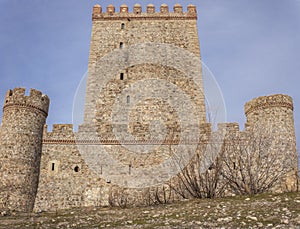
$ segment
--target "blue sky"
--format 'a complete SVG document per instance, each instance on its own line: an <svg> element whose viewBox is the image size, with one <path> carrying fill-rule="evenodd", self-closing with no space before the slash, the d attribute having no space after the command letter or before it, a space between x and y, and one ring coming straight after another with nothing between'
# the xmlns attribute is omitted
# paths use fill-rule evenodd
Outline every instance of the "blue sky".
<svg viewBox="0 0 300 229"><path fill-rule="evenodd" d="M300 62L300 0L201 0L165 1L171 7L177 2L181 3L185 10L188 3L197 4L198 14L198 22L202 59L213 73L219 84L223 93L226 105L228 122L238 122L243 130L245 121L244 110L244 103L255 97L278 93L288 94L293 97L295 109L295 124L297 133L298 147L300 143L300 76L299 72ZM110 2L118 8L123 2L113 0L109 1L77 0L0 0L0 104L2 108L6 90L18 87L35 88L47 94L51 100L51 106L47 122L50 126L55 123L71 123L73 99L77 87L87 68L91 27L91 16L92 6L97 3L105 8ZM140 1L144 9L147 4L152 3L158 8L164 1ZM124 0L131 10L136 1Z"/></svg>

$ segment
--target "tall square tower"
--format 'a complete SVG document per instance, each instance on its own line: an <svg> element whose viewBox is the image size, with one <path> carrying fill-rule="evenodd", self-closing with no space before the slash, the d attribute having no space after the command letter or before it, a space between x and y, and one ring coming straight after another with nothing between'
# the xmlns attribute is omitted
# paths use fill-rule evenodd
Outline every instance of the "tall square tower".
<svg viewBox="0 0 300 229"><path fill-rule="evenodd" d="M133 12L129 12L126 5L120 6L120 12L116 12L115 7L110 4L104 13L100 5L95 5L93 9L93 22L89 61L84 120L85 124L94 125L101 139L114 139L113 129L133 135L136 141L147 141L151 139L150 127L153 120L161 119L165 123L168 140L173 140L180 135L180 119L177 114L182 109L187 109L182 104L189 100L197 113L197 124L206 123L206 118L201 66L199 42L197 28L197 14L195 5L188 5L187 12L183 12L182 5L176 4L173 9L173 13L169 11L169 6L162 4L158 13L152 4L147 6L146 12L143 12L141 5L137 4L133 8ZM170 99L178 102L175 108ZM159 134L152 128L154 135ZM116 114L121 112L126 117ZM178 94L183 94L179 98Z"/></svg>

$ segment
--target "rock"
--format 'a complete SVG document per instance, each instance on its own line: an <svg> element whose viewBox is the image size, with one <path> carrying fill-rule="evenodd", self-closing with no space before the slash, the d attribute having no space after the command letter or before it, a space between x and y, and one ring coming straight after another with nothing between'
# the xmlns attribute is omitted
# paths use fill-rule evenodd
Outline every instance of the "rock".
<svg viewBox="0 0 300 229"><path fill-rule="evenodd" d="M218 218L217 221L220 222L224 222L225 223L230 222L234 219L231 217L226 217L224 218Z"/></svg>
<svg viewBox="0 0 300 229"><path fill-rule="evenodd" d="M146 214L150 213L150 211L143 211L144 214Z"/></svg>
<svg viewBox="0 0 300 229"><path fill-rule="evenodd" d="M289 224L289 220L287 219L283 219L282 218L281 223L288 224Z"/></svg>
<svg viewBox="0 0 300 229"><path fill-rule="evenodd" d="M245 201L250 201L250 198L246 198Z"/></svg>
<svg viewBox="0 0 300 229"><path fill-rule="evenodd" d="M34 211L35 213L39 214L43 212L41 209L38 209Z"/></svg>
<svg viewBox="0 0 300 229"><path fill-rule="evenodd" d="M263 223L259 222L257 223L258 227L262 228L264 226Z"/></svg>
<svg viewBox="0 0 300 229"><path fill-rule="evenodd" d="M7 216L8 215L7 211L2 211L1 214L1 216Z"/></svg>
<svg viewBox="0 0 300 229"><path fill-rule="evenodd" d="M255 221L259 220L256 218L258 217L253 216L248 216L245 218Z"/></svg>

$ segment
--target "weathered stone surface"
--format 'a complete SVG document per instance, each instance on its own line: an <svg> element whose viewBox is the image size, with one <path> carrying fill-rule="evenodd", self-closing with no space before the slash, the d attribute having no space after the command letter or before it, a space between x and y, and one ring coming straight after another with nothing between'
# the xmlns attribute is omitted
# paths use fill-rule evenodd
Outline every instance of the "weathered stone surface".
<svg viewBox="0 0 300 229"><path fill-rule="evenodd" d="M38 91L32 89L29 96L24 95L25 89L18 88L6 94L0 137L0 210L11 210L30 211L34 208L36 212L69 208L81 206L100 206L129 204L148 205L147 197L162 194L154 191L164 188L163 184L153 189L132 190L117 187L125 178L137 176L132 171L143 168L154 168L171 158L173 152L187 148L195 142L196 147L193 153L205 158L210 151L215 149L209 144L211 139L217 139L212 143L222 145L230 159L236 159L241 146L250 144L253 139L267 136L273 140L268 147L269 158L275 158L268 174L276 175L278 167L283 168L283 175L279 179L273 191L296 191L298 184L298 169L293 114L293 103L291 97L284 95L275 95L259 97L247 103L245 109L247 120L244 131L240 130L237 123L219 123L217 131L212 131L211 124L206 122L206 115L201 68L198 76L198 84L180 68L168 65L164 60L176 61L182 58L176 48L187 51L200 60L200 51L196 21L197 17L196 8L189 4L187 12L183 12L182 7L176 4L172 13L167 5L160 6L160 12L156 12L154 6L149 4L145 14L140 5L135 5L131 13L126 5L120 6L120 13L116 13L114 6L108 5L106 12L102 12L102 6L96 5L93 9L93 24L90 51L84 122L79 128L78 132L74 132L72 124L54 124L51 132L44 126L48 110L49 98ZM163 53L162 62L130 64L135 57L129 53L125 60L129 63L125 64L102 85L106 71L110 72L111 62L102 62L108 54L139 44L146 44L153 46L160 44L175 46L174 52L151 49L151 53L146 53L146 57ZM86 160L84 154L96 158L100 144L108 154L125 168L119 181L112 184L110 179L104 179L99 173L107 173L112 176L118 174L121 170L111 168L104 157L97 161L97 173ZM175 87L195 106L195 120L188 120L190 125L183 128L182 123L186 117L181 117L185 110L185 101L175 107L169 102L177 96L173 91ZM120 120L114 109L115 104L125 104L123 112L129 112L126 118ZM182 139L181 134L192 132L195 125L198 129L197 136L189 139ZM183 67L191 70L191 74L195 73L193 61L186 61ZM166 88L162 90L152 82L166 82ZM220 217L216 222L231 222L232 217ZM138 96L146 91L153 97L144 99ZM133 150L132 146L137 150L152 149L142 154ZM179 197L172 193L168 200L175 200ZM233 195L233 191L228 188L224 195ZM134 87L138 82L144 82L143 87ZM126 203L119 201L120 195L126 199ZM167 168L160 176L167 176ZM233 160L232 168L237 166ZM179 148L180 143L186 147ZM268 159L266 154L262 160ZM155 97L159 93L161 97Z"/></svg>

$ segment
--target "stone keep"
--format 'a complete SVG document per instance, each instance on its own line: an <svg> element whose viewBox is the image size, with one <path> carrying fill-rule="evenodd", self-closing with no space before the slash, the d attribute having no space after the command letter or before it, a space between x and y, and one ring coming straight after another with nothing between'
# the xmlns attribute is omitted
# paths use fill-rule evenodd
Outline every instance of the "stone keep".
<svg viewBox="0 0 300 229"><path fill-rule="evenodd" d="M180 69L171 66L164 60L173 61L180 53L171 53L166 47L176 47L191 53L196 59L201 59L197 28L197 12L195 6L189 5L186 13L178 3L171 12L166 4L162 4L157 12L154 5L149 4L144 12L140 4L135 4L131 13L127 5L121 5L119 13L112 4L104 12L99 4L94 6L92 17L92 33L89 58L84 121L79 127L78 132L73 132L73 124L54 124L51 132L44 126L48 111L49 99L39 91L31 90L29 96L25 96L25 90L21 88L8 91L5 98L0 136L0 209L27 211L53 210L84 206L107 206L110 198L109 194L113 184L102 178L92 170L82 154L82 149L89 149L92 155L96 145L102 144L110 154L128 168L124 178L132 175L130 170L158 165L168 157L170 144L175 148L181 134L180 121L175 110L165 100L151 99L137 103L131 111L129 120L120 120L117 126L112 125L113 108L114 102L135 103L135 96L145 88L133 89L130 86L143 80L145 87L155 90L149 82L154 79L167 82L180 88L197 107L197 123L201 128L200 133L203 139L209 139L212 133L217 134L226 131L225 143L236 137L252 136L252 133L261 134L256 127L260 127L275 140L272 146L272 153L278 154L278 162L284 167L285 175L279 182L278 191L292 191L297 189L298 171L292 100L288 95L275 95L259 97L247 103L245 109L247 120L244 131L240 131L237 123L222 123L218 125L218 130L213 132L210 124L206 120L206 116L201 68L198 75L199 84L195 85ZM166 138L162 144L158 144L151 134L150 122L158 118L166 125ZM136 60L132 46L149 51L145 56L153 57L158 53L165 57L158 62L148 62ZM125 148L121 145L133 145L139 147L154 145L155 150L147 154L139 154ZM113 127L120 133L125 129L133 138L124 135L122 144L116 139ZM98 166L102 172L118 172L105 165L105 161L101 161ZM153 44L157 45L164 50L153 50ZM198 144L199 148L208 143L204 141ZM171 94L164 92L163 97L168 98ZM283 145L287 145L283 151L279 148ZM158 125L157 130L157 135L161 132ZM141 198L133 193L135 199ZM93 131L98 134L94 139ZM146 43L146 46L135 46ZM185 66L191 67L192 63Z"/></svg>
<svg viewBox="0 0 300 229"><path fill-rule="evenodd" d="M117 54L112 63L104 62L100 62L105 55L110 54L115 50L122 49L138 44L164 44L182 48L191 53L200 60L200 51L197 28L197 15L195 6L189 4L187 12L183 12L182 6L178 5L174 5L174 12L169 12L169 8L166 4L161 5L159 12L155 12L155 7L151 4L147 6L146 12L142 12L142 7L137 3L133 8L133 12L129 13L126 5L120 6L120 13L115 13L115 7L111 5L108 6L106 12L102 12L101 6L97 5L93 7L93 21L88 72L86 99L84 120L86 124L93 122L98 122L98 125L103 127L99 130L103 137L109 139L111 130L109 123L109 119L112 105L117 95L138 81L150 79L160 79L176 85L193 99L197 106L199 114L199 123L205 123L206 121L202 76L198 75L200 83L197 88L186 77L183 72L166 64L163 59L158 63L144 63L140 60L134 62L134 55L133 51L125 50L125 57L119 61ZM106 85L101 85L100 82L105 80L103 72L108 72L112 67L112 65L120 65L116 72L111 76ZM154 46L151 53L146 53L146 55L151 55L156 58L159 51ZM99 86L106 87L99 96ZM139 139L143 139L143 136L148 134L139 132ZM128 93L125 98L133 98L132 94ZM143 127L135 125L132 129L138 129ZM165 56L171 55L176 56L166 51ZM147 101L152 104L156 101ZM169 96L165 94L165 99ZM152 85L143 85L147 87Z"/></svg>

